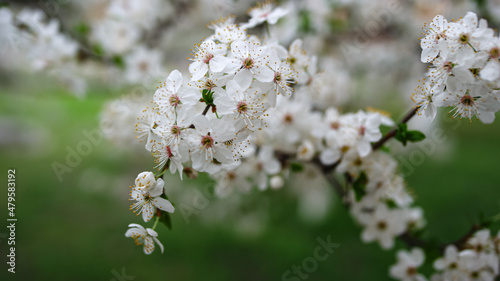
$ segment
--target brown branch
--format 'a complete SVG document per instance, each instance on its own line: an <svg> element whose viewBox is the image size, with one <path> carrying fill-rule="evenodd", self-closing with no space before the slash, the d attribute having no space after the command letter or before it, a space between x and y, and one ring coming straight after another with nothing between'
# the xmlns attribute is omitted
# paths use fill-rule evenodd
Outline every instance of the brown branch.
<svg viewBox="0 0 500 281"><path fill-rule="evenodd" d="M420 247L422 248L426 246L427 242L416 237L412 236L412 235L409 231L405 232L399 236L398 237L401 241L405 243L408 247L412 248L413 247Z"/></svg>
<svg viewBox="0 0 500 281"><path fill-rule="evenodd" d="M476 232L484 227L484 225L480 224L476 224L472 225L468 232L460 238L451 243L440 245L440 249L443 253L447 245L454 245L460 250L466 249L465 248L468 239L473 236Z"/></svg>
<svg viewBox="0 0 500 281"><path fill-rule="evenodd" d="M396 136L397 129L397 125L396 127L392 129L381 139L377 142L372 145L372 150L376 150L383 146L387 141ZM407 113L399 123L400 124L406 123L417 113L418 109L418 107L414 107Z"/></svg>
<svg viewBox="0 0 500 281"><path fill-rule="evenodd" d="M310 161L320 169L327 182L330 184L340 198L344 200L347 194L347 190L354 180L349 174L345 174L346 178L346 187L342 186L333 173L335 169L339 164L340 160L330 165L324 165L317 156ZM414 234L408 230L397 237L401 241L411 248L414 247L419 247L423 248L433 246L433 244L414 236ZM446 246L451 244L456 246L460 249L464 249L466 242L475 232L484 227L482 224L474 224L471 228L464 236L453 242L439 245L438 247L441 253L444 253ZM390 131L379 141L372 146L373 150L375 150L383 146L385 143L396 135L397 127ZM276 152L275 154L284 167L288 161L295 158L295 155L288 153L282 153ZM418 112L418 107L415 107L408 112L399 123L406 123ZM344 207L349 208L350 204L344 201Z"/></svg>
<svg viewBox="0 0 500 281"><path fill-rule="evenodd" d="M212 105L207 105L202 113L202 115L206 115L208 111Z"/></svg>

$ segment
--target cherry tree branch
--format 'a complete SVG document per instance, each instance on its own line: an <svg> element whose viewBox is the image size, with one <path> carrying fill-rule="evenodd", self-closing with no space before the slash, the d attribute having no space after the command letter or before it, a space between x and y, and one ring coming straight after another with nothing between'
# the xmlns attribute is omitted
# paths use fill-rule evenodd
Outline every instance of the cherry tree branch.
<svg viewBox="0 0 500 281"><path fill-rule="evenodd" d="M397 128L397 126L392 129L381 139L377 142L372 145L372 150L376 150L383 146L387 141L396 136ZM418 107L414 107L405 115L399 123L399 124L403 124L408 122L417 112L418 111Z"/></svg>

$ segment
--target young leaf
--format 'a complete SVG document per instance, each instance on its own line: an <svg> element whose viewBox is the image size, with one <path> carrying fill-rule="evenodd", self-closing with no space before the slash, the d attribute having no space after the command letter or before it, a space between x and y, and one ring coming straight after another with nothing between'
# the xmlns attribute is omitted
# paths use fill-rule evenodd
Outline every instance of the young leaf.
<svg viewBox="0 0 500 281"><path fill-rule="evenodd" d="M303 164L302 164L298 162L291 162L290 164L290 168L292 172L301 172L305 169L304 168Z"/></svg>
<svg viewBox="0 0 500 281"><path fill-rule="evenodd" d="M411 142L418 142L423 140L427 137L423 133L419 131L414 130L412 131L407 131L407 140Z"/></svg>
<svg viewBox="0 0 500 281"><path fill-rule="evenodd" d="M353 184L353 189L355 193L356 201L360 201L366 193L366 185L368 181L366 174L363 171Z"/></svg>
<svg viewBox="0 0 500 281"><path fill-rule="evenodd" d="M407 143L407 124L405 123L399 123L398 126L395 137L396 139L397 140L401 142L405 147Z"/></svg>
<svg viewBox="0 0 500 281"><path fill-rule="evenodd" d="M213 105L213 92L209 90L205 89L203 89L202 94L202 98L207 105Z"/></svg>

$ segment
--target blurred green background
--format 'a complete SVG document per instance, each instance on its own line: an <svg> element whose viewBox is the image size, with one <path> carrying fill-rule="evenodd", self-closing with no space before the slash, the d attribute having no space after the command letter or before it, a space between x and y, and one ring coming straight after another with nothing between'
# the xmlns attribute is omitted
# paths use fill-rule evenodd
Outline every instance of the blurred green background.
<svg viewBox="0 0 500 281"><path fill-rule="evenodd" d="M3 82L5 86L0 90L1 150L1 171L5 188L8 168L15 168L17 184L16 205L16 250L17 262L15 275L6 272L6 218L6 187L2 194L0 217L1 222L0 237L2 270L0 280L112 280L123 271L135 280L280 280L283 273L313 254L318 237L325 239L330 235L332 242L340 244L326 261L319 262L318 269L309 276L308 280L388 280L388 267L395 263L395 250L385 252L376 244L363 244L360 239L360 229L337 199L325 220L317 224L306 223L296 215L296 201L282 189L252 195L270 198L270 224L259 237L244 237L222 225L211 226L201 223L193 216L190 224L186 224L178 212L173 214L173 231L162 225L157 229L165 248L163 256L157 248L149 257L124 234L130 222L141 223L128 209L128 189L138 173L151 167L151 157L145 153L139 156L115 148L105 140L92 151L73 172L64 174L64 182L59 182L51 166L54 161L64 163L67 153L66 146L75 147L84 137L82 130L98 129L100 112L112 93L94 89L86 99L78 100L49 81L34 79L24 84ZM500 213L499 160L500 121L487 126L478 121L451 121L440 124L453 148L448 157L429 157L406 179L416 198L416 204L424 209L429 231L439 242L454 241L465 233L482 211L487 217ZM187 179L184 189L202 185L203 177L197 182ZM395 118L404 112L394 111Z"/></svg>

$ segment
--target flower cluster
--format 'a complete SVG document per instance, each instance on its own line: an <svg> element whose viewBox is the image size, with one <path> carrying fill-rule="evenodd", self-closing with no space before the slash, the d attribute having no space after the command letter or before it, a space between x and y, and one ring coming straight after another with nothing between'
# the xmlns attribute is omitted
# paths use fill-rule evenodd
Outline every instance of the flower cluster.
<svg viewBox="0 0 500 281"><path fill-rule="evenodd" d="M358 162L351 166L349 175L358 174L357 178L353 182L353 187L349 192L347 199L351 207L351 213L364 228L361 237L364 242L368 242L377 241L383 249L391 249L394 245L394 239L404 233L418 229L424 226L425 222L423 219L423 210L418 207L411 207L413 199L407 191L403 178L397 172L397 164L395 160L387 154L378 151L363 159L359 159Z"/></svg>
<svg viewBox="0 0 500 281"><path fill-rule="evenodd" d="M2 49L0 52L0 56L6 64L4 66L10 68L25 68L37 73L44 72L49 73L63 83L68 85L76 94L82 95L85 91L85 81L79 75L79 71L76 66L75 62L78 55L79 44L60 31L60 22L55 19L47 19L46 14L39 10L23 9L16 16L9 8L0 8L0 29L2 33L0 40L2 44Z"/></svg>
<svg viewBox="0 0 500 281"><path fill-rule="evenodd" d="M195 178L199 172L207 173L215 182L215 195L226 198L238 190L245 194L254 189L262 190L282 188L295 172L305 169L316 169L333 185L341 181L347 186L335 188L355 219L362 227L361 240L366 243L377 242L385 250L395 248L395 239L409 237L425 226L423 210L416 206L398 169L397 161L387 152L379 150L387 140L395 136L402 142L420 140L426 137L422 133L406 130L406 118L384 138L380 127L397 125L385 112L371 108L354 112L342 112L341 106L349 99L349 75L344 71L322 72L318 58L307 53L300 39L292 40L289 46L282 46L270 30L288 11L266 3L248 11L251 19L246 23L236 24L234 17L221 18L208 26L214 33L193 46L189 58L188 74L175 69L161 82L151 99L151 103L143 111L136 126L137 137L156 161L157 172L144 172L139 175L131 192L132 210L146 222L155 221L152 229L133 224L126 234L144 247L145 254L151 254L156 243L163 247L157 239L156 227L161 218L175 210L164 192L164 172ZM462 20L450 23L438 16L432 23L427 36L422 41L422 61L432 63L424 83L413 96L418 108L412 111L434 118L437 106L456 106L454 115L469 118L476 115L484 122L492 122L499 101L496 95L498 77L491 80L490 64L499 62L490 55L485 59L484 54L493 50L486 44L495 38L483 20L479 25L474 20L474 14L470 13ZM452 278L475 278L481 281L498 274L498 243L488 235L488 251L478 252L478 239L484 242L483 232L479 232L466 243L476 250L464 250L459 253L455 246L449 246L444 259L436 261L435 268L441 272L432 277L437 280ZM391 268L390 275L399 280L427 280L417 269L424 263L424 251L417 248L409 252L398 252L398 264ZM449 265L443 266L452 255L461 259L458 271L449 272ZM265 36L257 36L248 29L265 24ZM465 33L468 37L466 44L456 44ZM399 139L397 134L408 134L407 139ZM451 103L456 94L459 103Z"/></svg>
<svg viewBox="0 0 500 281"><path fill-rule="evenodd" d="M500 236L500 231L495 237L491 236L491 232L486 228L475 233L466 243L464 248L460 250L454 245L447 245L444 256L434 262L434 268L440 272L432 277L432 280L486 280L484 281L494 280L499 274Z"/></svg>
<svg viewBox="0 0 500 281"><path fill-rule="evenodd" d="M436 107L454 107L451 111L453 117L466 118L470 120L475 116L484 123L492 123L495 117L495 113L500 109L499 93L500 81L500 40L484 19L478 20L476 13L468 12L466 16L455 22L449 22L441 15L436 16L428 26L425 35L421 40L422 51L421 56L422 63L432 63L427 73L427 77L417 89L412 98L419 108L419 112L432 119L436 116Z"/></svg>
<svg viewBox="0 0 500 281"><path fill-rule="evenodd" d="M321 98L335 93L326 80L330 79L318 70L317 57L308 55L299 39L293 41L287 49L274 40L249 35L229 17L213 23L209 26L215 33L195 45L190 57L189 76L174 69L153 95L152 107L146 108L136 127L138 137L155 158L159 172L169 170L173 174L193 176L193 171L209 173L216 182L215 193L221 197L229 196L235 188L247 193L253 186L263 191L269 187L280 188L294 167L312 164L322 169L329 168L331 172L347 177L353 186L345 196L345 201L351 208L352 214L365 228L362 237L365 242L377 241L386 249L394 247L394 237L423 225L422 210L411 206L413 200L406 190L403 180L396 172L397 162L386 153L372 150L372 144L382 139L381 126L391 126L395 124L385 113L371 109L354 113L340 113L338 104L326 102ZM269 6L263 6L261 11L251 9L252 19L258 14L268 15ZM143 209L144 220L148 221L151 215L150 209ZM260 22L270 24L276 21L267 19ZM145 201L136 199L140 207ZM279 12L272 10L269 15Z"/></svg>
<svg viewBox="0 0 500 281"><path fill-rule="evenodd" d="M454 245L448 245L445 250L444 256L434 261L434 268L439 272L432 275L430 280L435 281L460 280L470 280L493 281L499 274L500 236L500 231L495 238L491 236L490 230L484 229L478 231L471 237L467 241L464 248L460 250ZM424 281L428 279L418 272L418 268L423 265L425 257L421 248L415 248L411 252L399 251L397 254L398 263L390 268L390 276L398 280L413 280Z"/></svg>
<svg viewBox="0 0 500 281"><path fill-rule="evenodd" d="M129 207L138 217L141 212L144 222L150 221L157 213L156 209L169 213L173 213L175 209L173 205L167 199L163 198L164 194L164 181L160 178L157 179L152 172L142 172L137 177L135 181L135 185L131 187L130 198L136 202ZM133 227L126 232L125 236L135 239L136 244L140 245L144 244L144 252L147 254L151 254L154 249L153 239L160 246L163 253L163 246L156 237L159 236L154 229L159 220L157 220L153 229L146 229L140 225L136 224L130 224L129 227Z"/></svg>

